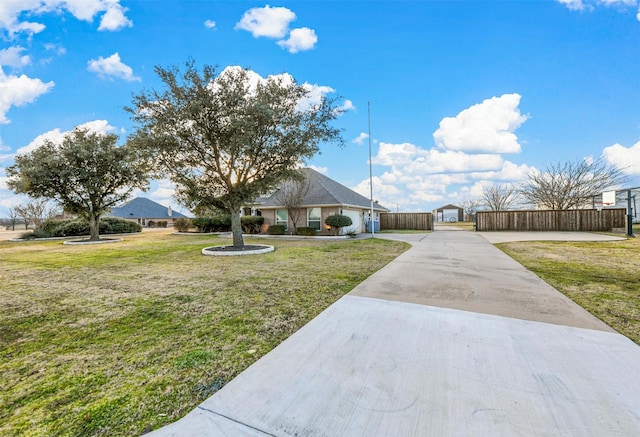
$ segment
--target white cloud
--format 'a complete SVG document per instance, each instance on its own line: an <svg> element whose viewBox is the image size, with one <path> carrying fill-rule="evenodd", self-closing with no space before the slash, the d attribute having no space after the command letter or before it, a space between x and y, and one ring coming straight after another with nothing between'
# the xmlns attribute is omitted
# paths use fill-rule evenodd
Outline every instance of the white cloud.
<svg viewBox="0 0 640 437"><path fill-rule="evenodd" d="M62 132L59 128L54 129L39 135L32 140L28 145L17 150L16 155L22 155L30 152L43 145L47 140L55 144L61 144L66 134L70 133L70 131ZM102 134L112 133L116 128L112 126L105 120L96 120L87 122L77 126L77 128L83 129L87 129L91 132Z"/></svg>
<svg viewBox="0 0 640 437"><path fill-rule="evenodd" d="M411 174L459 173L465 173L477 171L496 171L500 169L504 162L501 156L496 154L467 154L463 152L449 151L442 152L436 149L430 149L426 156L415 159L403 168Z"/></svg>
<svg viewBox="0 0 640 437"><path fill-rule="evenodd" d="M322 174L327 175L329 171L330 170L326 167L322 167L313 165L305 165L307 166L304 166L312 169Z"/></svg>
<svg viewBox="0 0 640 437"><path fill-rule="evenodd" d="M361 132L356 138L352 140L352 143L358 144L360 145L364 143L364 141L368 139L369 138L369 134L364 132Z"/></svg>
<svg viewBox="0 0 640 437"><path fill-rule="evenodd" d="M66 48L62 46L51 43L46 43L45 45L44 43L44 48L49 51L51 51L58 55L62 55L66 54Z"/></svg>
<svg viewBox="0 0 640 437"><path fill-rule="evenodd" d="M25 49L20 46L14 46L4 49L0 50L0 67L7 66L15 68L19 68L30 64L31 60L28 55L22 55L22 53Z"/></svg>
<svg viewBox="0 0 640 437"><path fill-rule="evenodd" d="M212 20L208 19L204 21L204 26L209 29L215 29L216 27L216 22Z"/></svg>
<svg viewBox="0 0 640 437"><path fill-rule="evenodd" d="M99 57L98 59L90 60L88 63L88 71L96 73L101 79L107 79L112 80L115 78L122 79L128 81L141 81L141 79L133 74L132 68L121 62L119 54L117 52L107 58Z"/></svg>
<svg viewBox="0 0 640 437"><path fill-rule="evenodd" d="M510 153L518 153L521 149L517 137L513 132L527 120L528 116L521 114L518 108L521 96L514 93L491 98L462 111L455 117L446 117L441 121L438 129L434 132L433 136L437 146L443 149L470 152Z"/></svg>
<svg viewBox="0 0 640 437"><path fill-rule="evenodd" d="M187 215L192 214L183 207L183 206L177 203L173 196L175 195L175 184L165 178L161 180L151 182L151 188L148 193L137 189L132 195L136 197L147 197L160 204L166 207L171 207L174 212L179 212Z"/></svg>
<svg viewBox="0 0 640 437"><path fill-rule="evenodd" d="M378 201L381 205L391 209L395 208L396 206L400 204L404 205L407 201L403 198L402 191L392 184L387 184L378 176L372 178L373 184L373 192L374 200ZM359 183L359 184L352 188L354 191L369 199L371 198L371 186L370 179L365 179Z"/></svg>
<svg viewBox="0 0 640 437"><path fill-rule="evenodd" d="M22 106L32 102L41 95L47 92L55 85L53 81L45 83L38 79L30 78L25 75L18 76L12 75L6 75L0 66L0 124L7 124L10 120L5 116L12 106Z"/></svg>
<svg viewBox="0 0 640 437"><path fill-rule="evenodd" d="M306 111L315 106L320 104L326 95L335 92L333 88L326 86L315 84L310 84L306 82L301 85L307 91L307 95L300 100L296 106L296 110L301 112ZM270 75L265 78L250 69L248 72L249 93L254 93L259 83L263 84L270 80L278 83L284 86L292 85L295 81L293 77L287 73L283 73L275 75ZM238 66L228 66L218 75L222 77L229 74L236 74L243 69ZM356 108L350 100L346 100L341 107L336 109L339 113ZM215 91L220 85L214 81L211 86Z"/></svg>
<svg viewBox="0 0 640 437"><path fill-rule="evenodd" d="M16 155L23 155L31 152L44 144L47 140L52 142L55 144L59 144L62 142L64 135L59 128L57 128L44 133L37 136L26 146L20 148L16 151Z"/></svg>
<svg viewBox="0 0 640 437"><path fill-rule="evenodd" d="M298 102L297 111L304 111L315 105L320 104L325 95L335 92L333 88L316 84L310 84L305 81L302 85L308 93L305 97ZM263 84L270 80L280 83L284 87L294 83L294 79L289 73L283 73L275 75L270 75L264 78L259 74L251 70L248 71L249 92L253 94L259 83ZM238 74L243 68L239 66L227 66L220 72L219 76L222 77L229 75ZM221 85L214 81L211 85L214 91ZM347 99L342 108L352 106Z"/></svg>
<svg viewBox="0 0 640 437"><path fill-rule="evenodd" d="M126 27L133 27L133 23L125 16L126 8L124 8L114 1L106 11L102 17L100 24L98 28L99 31L116 31Z"/></svg>
<svg viewBox="0 0 640 437"><path fill-rule="evenodd" d="M175 184L169 180L165 179L157 181L158 187L148 195L148 196L156 201L168 200L171 202L175 193Z"/></svg>
<svg viewBox="0 0 640 437"><path fill-rule="evenodd" d="M379 145L379 150L377 155L372 158L372 163L376 164L389 166L404 165L410 164L414 160L420 157L427 156L428 151L410 143L393 144L382 142Z"/></svg>
<svg viewBox="0 0 640 437"><path fill-rule="evenodd" d="M472 199L478 199L482 198L484 190L489 187L495 185L495 182L490 180L481 180L474 183L473 185L462 190L466 196Z"/></svg>
<svg viewBox="0 0 640 437"><path fill-rule="evenodd" d="M587 10L591 11L595 10L597 6L614 7L624 12L627 8L637 8L639 4L638 0L555 0L559 3L562 4L571 10L578 11L583 11ZM640 21L640 10L639 8L636 18Z"/></svg>
<svg viewBox="0 0 640 437"><path fill-rule="evenodd" d="M585 6L582 0L556 0L560 3L566 6L568 9L573 10L584 10Z"/></svg>
<svg viewBox="0 0 640 437"><path fill-rule="evenodd" d="M267 6L260 8L253 8L245 12L240 21L236 24L235 29L245 30L251 32L254 37L283 38L287 33L290 23L296 19L296 15L290 10L284 7L273 7Z"/></svg>
<svg viewBox="0 0 640 437"><path fill-rule="evenodd" d="M474 179L481 179L495 181L520 181L525 179L527 174L534 168L525 164L519 165L509 161L504 161L499 170L482 172L471 172L470 177Z"/></svg>
<svg viewBox="0 0 640 437"><path fill-rule="evenodd" d="M335 92L333 88L316 84L311 84L304 82L303 87L307 90L308 94L298 103L297 108L299 111L303 111L321 103L322 100L325 95Z"/></svg>
<svg viewBox="0 0 640 437"><path fill-rule="evenodd" d="M615 144L604 149L602 155L607 162L619 168L626 174L634 176L640 176L640 141L628 148L619 144Z"/></svg>
<svg viewBox="0 0 640 437"><path fill-rule="evenodd" d="M356 108L352 101L347 99L342 105L338 108L339 112L345 112L351 110L355 110Z"/></svg>
<svg viewBox="0 0 640 437"><path fill-rule="evenodd" d="M96 120L84 123L77 126L77 128L83 129L87 129L91 132L102 134L106 134L113 133L116 129L115 127L110 125L107 120Z"/></svg>
<svg viewBox="0 0 640 437"><path fill-rule="evenodd" d="M254 38L264 37L278 39L277 44L283 48L287 49L291 54L313 49L318 40L315 30L306 27L296 28L290 31L289 30L290 23L297 19L294 12L287 8L283 7L271 7L268 5L261 8L253 8L245 12L240 20L235 26L235 30L244 30L252 33Z"/></svg>
<svg viewBox="0 0 640 437"><path fill-rule="evenodd" d="M3 0L0 3L0 31L6 31L11 38L15 33L25 32L31 34L39 33L45 29L44 25L40 23L19 20L19 16L24 12L35 12L42 6L40 0Z"/></svg>
<svg viewBox="0 0 640 437"><path fill-rule="evenodd" d="M313 49L318 40L314 30L306 27L294 29L290 32L288 39L278 41L277 44L286 49L291 53L295 53Z"/></svg>
<svg viewBox="0 0 640 437"><path fill-rule="evenodd" d="M379 178L380 185L374 187L380 189L382 194L374 193L374 197L381 198L384 205L411 211L424 209L424 203L441 202L453 203L468 198L472 186L480 180L489 181L513 182L522 180L531 167L504 160L500 154L493 153L477 154L469 154L462 151L442 150L435 147L425 149L410 143L393 144L381 142L377 153L372 160L375 165L389 167ZM363 182L359 186L360 190L368 189L369 185Z"/></svg>
<svg viewBox="0 0 640 437"><path fill-rule="evenodd" d="M635 6L639 3L638 2L637 0L598 0L598 2L606 6Z"/></svg>
<svg viewBox="0 0 640 437"><path fill-rule="evenodd" d="M41 23L30 21L23 21L23 17L27 15L38 15L48 13L70 12L78 20L91 22L97 14L103 13L98 30L107 30L112 31L132 26L132 22L125 16L126 9L120 5L120 0L1 0L0 5L0 30L6 31L10 37L18 33L24 32L32 35L43 31L46 27Z"/></svg>
<svg viewBox="0 0 640 437"><path fill-rule="evenodd" d="M374 193L375 198L381 197L387 206L409 211L423 210L425 203L455 203L470 198L480 198L482 184L492 184L496 181L505 182L521 181L532 168L505 160L501 154L521 151L514 131L529 117L521 115L519 110L520 94L508 94L486 100L462 111L455 117L444 118L434 134L435 146L427 149L411 143L380 143L376 155L371 159L374 165L388 167L379 178L381 195ZM362 133L356 140L366 138Z"/></svg>

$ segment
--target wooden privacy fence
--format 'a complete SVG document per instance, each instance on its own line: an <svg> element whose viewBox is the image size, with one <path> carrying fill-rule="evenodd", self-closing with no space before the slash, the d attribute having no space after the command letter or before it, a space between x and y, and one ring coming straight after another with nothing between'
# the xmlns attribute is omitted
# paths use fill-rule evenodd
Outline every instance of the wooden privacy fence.
<svg viewBox="0 0 640 437"><path fill-rule="evenodd" d="M415 230L433 230L433 222L432 213L427 212L425 213L380 213L380 222L381 230L398 230L402 229Z"/></svg>
<svg viewBox="0 0 640 437"><path fill-rule="evenodd" d="M610 232L615 229L625 227L626 211L623 207L613 209L549 210L503 211L478 211L476 215L476 231L599 231Z"/></svg>

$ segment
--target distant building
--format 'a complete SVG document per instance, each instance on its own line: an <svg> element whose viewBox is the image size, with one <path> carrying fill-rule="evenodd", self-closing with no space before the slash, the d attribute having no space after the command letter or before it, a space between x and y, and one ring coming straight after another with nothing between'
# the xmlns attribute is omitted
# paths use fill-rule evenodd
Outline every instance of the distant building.
<svg viewBox="0 0 640 437"><path fill-rule="evenodd" d="M464 221L464 208L455 205L449 204L434 210L435 222L453 222Z"/></svg>
<svg viewBox="0 0 640 437"><path fill-rule="evenodd" d="M157 227L164 226L165 222L167 227L172 227L175 219L188 217L171 209L173 208L165 206L146 198L141 197L137 197L119 206L112 209L108 216L121 218L130 221L136 222L145 227Z"/></svg>

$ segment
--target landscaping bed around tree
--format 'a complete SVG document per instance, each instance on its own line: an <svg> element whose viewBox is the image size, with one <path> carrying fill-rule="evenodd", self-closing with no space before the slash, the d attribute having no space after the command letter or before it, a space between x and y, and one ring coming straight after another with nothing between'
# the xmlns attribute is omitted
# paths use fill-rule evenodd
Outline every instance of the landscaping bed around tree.
<svg viewBox="0 0 640 437"><path fill-rule="evenodd" d="M607 242L518 242L498 244L498 247L564 294L621 333L640 345L640 238L632 238L627 240Z"/></svg>
<svg viewBox="0 0 640 437"><path fill-rule="evenodd" d="M405 243L379 239L327 241L309 240L273 240L276 251L252 257L204 257L200 252L203 247L231 243L230 239L211 236L177 237L164 230L127 236L122 243L94 246L65 246L49 241L18 243L0 241L0 436L138 435L177 420L367 277L410 247ZM265 241L248 239L248 243Z"/></svg>

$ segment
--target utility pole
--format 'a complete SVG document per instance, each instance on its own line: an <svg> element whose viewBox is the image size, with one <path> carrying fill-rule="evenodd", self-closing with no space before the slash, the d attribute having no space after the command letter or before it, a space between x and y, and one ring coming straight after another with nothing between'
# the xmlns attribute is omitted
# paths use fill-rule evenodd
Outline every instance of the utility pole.
<svg viewBox="0 0 640 437"><path fill-rule="evenodd" d="M371 204L370 219L369 221L371 233L371 237L374 238L375 229L374 216L374 208L373 191L372 168L372 159L371 136L371 132L370 109L370 102L368 102L368 134L369 156L370 183L370 198Z"/></svg>
<svg viewBox="0 0 640 437"><path fill-rule="evenodd" d="M633 221L632 198L632 193L631 189L627 189L627 236L632 237L634 236L633 231Z"/></svg>

